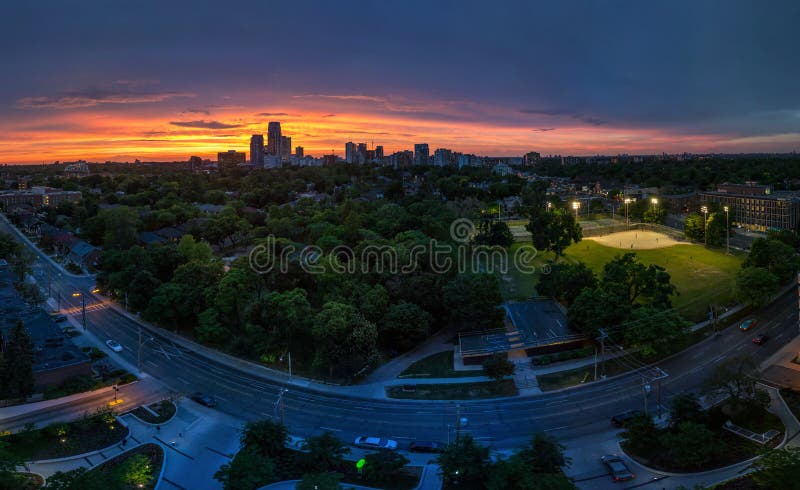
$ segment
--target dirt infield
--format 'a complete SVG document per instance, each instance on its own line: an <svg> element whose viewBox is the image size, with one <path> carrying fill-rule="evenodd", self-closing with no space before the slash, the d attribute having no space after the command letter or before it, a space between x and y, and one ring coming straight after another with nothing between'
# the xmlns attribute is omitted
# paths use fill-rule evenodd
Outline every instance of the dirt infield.
<svg viewBox="0 0 800 490"><path fill-rule="evenodd" d="M676 245L687 245L687 243L677 241L664 234L648 231L625 231L602 236L592 237L585 237L584 240L592 240L606 246L623 249L632 250L646 250L670 247Z"/></svg>

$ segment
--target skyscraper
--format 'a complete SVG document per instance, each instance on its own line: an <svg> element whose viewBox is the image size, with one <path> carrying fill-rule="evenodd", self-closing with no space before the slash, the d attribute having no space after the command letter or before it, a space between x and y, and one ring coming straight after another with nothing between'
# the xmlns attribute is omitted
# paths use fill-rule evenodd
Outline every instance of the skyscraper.
<svg viewBox="0 0 800 490"><path fill-rule="evenodd" d="M351 142L347 142L345 146L345 161L348 163L352 163L357 162L356 147L355 143Z"/></svg>
<svg viewBox="0 0 800 490"><path fill-rule="evenodd" d="M379 161L383 159L384 157L384 149L382 145L379 145L375 147L375 159Z"/></svg>
<svg viewBox="0 0 800 490"><path fill-rule="evenodd" d="M264 138L262 134L251 135L250 146L250 160L252 164L257 165L263 165L264 155Z"/></svg>
<svg viewBox="0 0 800 490"><path fill-rule="evenodd" d="M362 164L366 162L367 160L367 147L366 143L358 143L357 148L358 159L358 163Z"/></svg>
<svg viewBox="0 0 800 490"><path fill-rule="evenodd" d="M280 153L282 160L288 161L291 154L291 137L285 136L281 136Z"/></svg>
<svg viewBox="0 0 800 490"><path fill-rule="evenodd" d="M295 158L296 156L299 160L300 159L304 158L304 148L301 146L297 146L295 149Z"/></svg>
<svg viewBox="0 0 800 490"><path fill-rule="evenodd" d="M428 165L429 155L429 148L428 144L422 143L424 144L414 144L414 165Z"/></svg>
<svg viewBox="0 0 800 490"><path fill-rule="evenodd" d="M280 122L269 122L268 127L268 133L267 152L272 155L281 155L281 131Z"/></svg>

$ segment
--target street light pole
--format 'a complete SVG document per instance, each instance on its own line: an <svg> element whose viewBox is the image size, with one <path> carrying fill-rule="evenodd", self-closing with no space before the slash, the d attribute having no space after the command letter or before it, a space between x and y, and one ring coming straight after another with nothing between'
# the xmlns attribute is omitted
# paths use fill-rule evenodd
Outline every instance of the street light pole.
<svg viewBox="0 0 800 490"><path fill-rule="evenodd" d="M576 201L574 201L572 205L573 208L575 212L575 217L577 223L578 217L578 211L580 207L580 202Z"/></svg>
<svg viewBox="0 0 800 490"><path fill-rule="evenodd" d="M707 248L707 222L708 210L707 206L703 206L702 205L701 210L704 214L704 244Z"/></svg>
<svg viewBox="0 0 800 490"><path fill-rule="evenodd" d="M728 206L724 206L724 210L726 214L726 254L730 254L729 239L729 208Z"/></svg>
<svg viewBox="0 0 800 490"><path fill-rule="evenodd" d="M631 199L629 198L625 198L624 200L625 206L626 224L628 225L630 224L629 217L629 205L631 201Z"/></svg>

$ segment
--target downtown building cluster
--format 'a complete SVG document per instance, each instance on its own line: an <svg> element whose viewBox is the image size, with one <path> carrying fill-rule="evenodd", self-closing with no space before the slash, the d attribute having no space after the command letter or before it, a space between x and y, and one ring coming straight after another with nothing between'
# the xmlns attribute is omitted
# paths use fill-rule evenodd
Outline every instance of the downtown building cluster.
<svg viewBox="0 0 800 490"><path fill-rule="evenodd" d="M268 123L266 142L263 134L253 134L250 139L249 161L246 152L233 150L217 153L217 162L220 169L227 167L248 165L253 167L276 168L286 165L307 166L331 165L338 162L353 164L370 164L387 165L396 168L407 168L413 166L430 166L459 168L468 167L494 167L498 165L531 165L539 161L541 157L538 152L530 152L521 157L491 157L462 153L445 148L437 148L431 153L428 143L415 144L413 150L402 150L386 155L382 145L373 146L363 142L347 141L344 148L344 159L333 153L317 158L305 154L303 146L296 146L292 153L292 138L282 133L280 122L273 121ZM192 157L189 162L199 166L203 161L198 157Z"/></svg>

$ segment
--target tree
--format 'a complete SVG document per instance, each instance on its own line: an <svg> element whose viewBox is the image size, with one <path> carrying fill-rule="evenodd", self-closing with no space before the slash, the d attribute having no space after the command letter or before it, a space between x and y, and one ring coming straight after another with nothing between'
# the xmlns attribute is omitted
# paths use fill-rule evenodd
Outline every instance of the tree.
<svg viewBox="0 0 800 490"><path fill-rule="evenodd" d="M390 306L384 318L379 324L379 339L384 346L392 348L402 352L411 348L428 336L431 317L426 311L414 304L401 301L398 303Z"/></svg>
<svg viewBox="0 0 800 490"><path fill-rule="evenodd" d="M655 223L660 224L664 222L667 212L666 207L662 206L657 206L649 206L643 214L643 221L647 223Z"/></svg>
<svg viewBox="0 0 800 490"><path fill-rule="evenodd" d="M192 235L187 234L182 237L178 245L178 253L183 256L186 261L195 261L203 263L211 261L212 257L212 251L210 246L205 242L197 242Z"/></svg>
<svg viewBox="0 0 800 490"><path fill-rule="evenodd" d="M490 466L489 455L489 449L478 444L468 435L461 437L455 442L448 445L444 452L439 455L437 462L440 468L440 472L446 485L467 489L479 489L483 488L488 475Z"/></svg>
<svg viewBox="0 0 800 490"><path fill-rule="evenodd" d="M760 308L769 302L769 300L778 290L778 277L764 268L751 266L741 269L736 276L736 295L739 300L756 308Z"/></svg>
<svg viewBox="0 0 800 490"><path fill-rule="evenodd" d="M298 490L340 490L341 488L340 482L342 477L342 475L338 473L311 473L303 475L301 481L297 483L296 488Z"/></svg>
<svg viewBox="0 0 800 490"><path fill-rule="evenodd" d="M498 305L502 303L497 276L493 274L483 273L469 273L458 275L445 286L442 291L445 309L449 314L452 321L466 324L469 330L483 330L501 325L503 314Z"/></svg>
<svg viewBox="0 0 800 490"><path fill-rule="evenodd" d="M288 439L288 430L284 425L270 420L264 420L248 423L243 430L240 439L241 446L251 449L261 456L274 458L279 456L286 451L285 445Z"/></svg>
<svg viewBox="0 0 800 490"><path fill-rule="evenodd" d="M136 454L127 459L114 470L115 475L120 482L130 487L136 487L140 488L150 483L153 479L152 466L149 458L143 454Z"/></svg>
<svg viewBox="0 0 800 490"><path fill-rule="evenodd" d="M562 467L569 465L570 460L564 456L563 452L565 448L554 438L543 433L536 433L529 444L521 450L515 455L521 459L529 470L540 474L561 472Z"/></svg>
<svg viewBox="0 0 800 490"><path fill-rule="evenodd" d="M594 289L584 288L571 305L567 313L568 319L571 326L592 337L596 336L598 329L620 324L630 316L631 307L623 293L618 289L607 291L599 287Z"/></svg>
<svg viewBox="0 0 800 490"><path fill-rule="evenodd" d="M684 468L700 468L712 459L715 453L719 450L719 445L713 432L704 425L693 422L683 422L677 426L677 430L663 433L659 437L661 445L675 464Z"/></svg>
<svg viewBox="0 0 800 490"><path fill-rule="evenodd" d="M745 400L754 398L756 394L757 368L754 360L748 356L738 356L726 360L716 366L704 383L704 388L707 393L721 393L726 395L730 398L731 404L735 407Z"/></svg>
<svg viewBox="0 0 800 490"><path fill-rule="evenodd" d="M568 306L573 302L584 288L594 289L597 284L597 279L592 270L587 267L584 263L580 262L575 264L571 263L552 263L549 272L540 275L536 288L538 294L555 298Z"/></svg>
<svg viewBox="0 0 800 490"><path fill-rule="evenodd" d="M788 482L796 482L800 481L800 448L796 447L787 446L779 449L773 449L766 452L757 460L753 464L755 471L752 475L753 479L758 483L760 488L770 489L771 488L784 488Z"/></svg>
<svg viewBox="0 0 800 490"><path fill-rule="evenodd" d="M577 487L561 472L553 473L537 473L532 471L523 458L514 455L507 460L500 460L492 466L486 485L486 490L572 490Z"/></svg>
<svg viewBox="0 0 800 490"><path fill-rule="evenodd" d="M214 479L222 483L224 490L251 490L278 481L276 466L273 459L263 456L249 447L240 450L230 462L222 465L214 475Z"/></svg>
<svg viewBox="0 0 800 490"><path fill-rule="evenodd" d="M607 291L618 289L624 291L629 305L633 305L639 302L652 305L658 308L671 308L670 296L676 293L676 288L671 283L671 278L664 268L655 264L645 265L638 261L638 257L635 253L629 252L622 255L618 255L604 266L600 283L602 288Z"/></svg>
<svg viewBox="0 0 800 490"><path fill-rule="evenodd" d="M395 451L387 449L381 449L377 452L370 453L365 456L365 465L363 469L365 479L371 484L376 484L382 486L396 479L409 461L406 457Z"/></svg>
<svg viewBox="0 0 800 490"><path fill-rule="evenodd" d="M0 397L4 399L19 399L26 398L33 393L35 382L33 371L34 351L33 343L22 321L18 321L11 331L2 358L2 367L0 371L2 377Z"/></svg>
<svg viewBox="0 0 800 490"><path fill-rule="evenodd" d="M705 236L705 219L704 215L696 213L691 213L685 218L684 229L684 233L687 238L697 241L703 241Z"/></svg>
<svg viewBox="0 0 800 490"><path fill-rule="evenodd" d="M640 349L641 354L645 357L652 357L668 353L674 346L676 341L680 339L685 335L688 324L678 313L672 310L659 310L651 306L644 306L634 310L631 317L631 322L624 325L624 339L631 347Z"/></svg>
<svg viewBox="0 0 800 490"><path fill-rule="evenodd" d="M513 244L514 238L508 226L505 222L491 219L485 219L480 222L477 235L473 238L473 244L481 246L493 246L508 247Z"/></svg>
<svg viewBox="0 0 800 490"><path fill-rule="evenodd" d="M137 234L137 230L141 223L137 212L135 209L125 206L104 210L98 215L102 217L104 230L103 239L104 249L111 249L126 250L137 243L138 238Z"/></svg>
<svg viewBox="0 0 800 490"><path fill-rule="evenodd" d="M626 421L625 430L622 435L626 449L636 454L646 457L655 454L660 450L659 431L650 416L642 415Z"/></svg>
<svg viewBox="0 0 800 490"><path fill-rule="evenodd" d="M703 423L705 419L705 415L697 397L694 393L683 393L675 396L671 401L669 410L670 418L670 426L676 427L685 422Z"/></svg>
<svg viewBox="0 0 800 490"><path fill-rule="evenodd" d="M350 449L344 446L341 440L329 431L325 431L322 435L309 437L305 441L303 448L306 452L303 456L303 463L305 470L311 473L322 473L334 470L342 467L345 455L350 453Z"/></svg>
<svg viewBox="0 0 800 490"><path fill-rule="evenodd" d="M515 365L507 359L506 353L494 353L482 363L484 375L493 379L496 381L500 381L507 376L513 375L515 369Z"/></svg>
<svg viewBox="0 0 800 490"><path fill-rule="evenodd" d="M14 273L18 276L19 280L24 282L27 275L31 273L32 266L36 259L36 255L28 248L21 245L18 246L11 262Z"/></svg>
<svg viewBox="0 0 800 490"><path fill-rule="evenodd" d="M778 239L770 239L758 238L753 243L749 253L742 265L743 268L754 267L760 267L765 269L776 276L779 281L786 281L790 279L798 268L798 258L795 249L791 246Z"/></svg>
<svg viewBox="0 0 800 490"><path fill-rule="evenodd" d="M24 481L16 471L17 467L24 464L24 460L18 457L13 451L9 450L9 443L0 439L0 489L13 489L24 488Z"/></svg>
<svg viewBox="0 0 800 490"><path fill-rule="evenodd" d="M536 249L553 252L557 261L567 247L573 243L578 243L582 238L582 229L571 212L561 209L548 210L535 208L532 212L530 221L526 228L531 232L533 244Z"/></svg>
<svg viewBox="0 0 800 490"><path fill-rule="evenodd" d="M315 355L313 363L316 369L321 370L327 368L331 378L335 372L349 377L374 362L377 355L376 345L378 333L375 325L363 318L353 306L337 302L327 302L316 316L312 331L315 348Z"/></svg>

